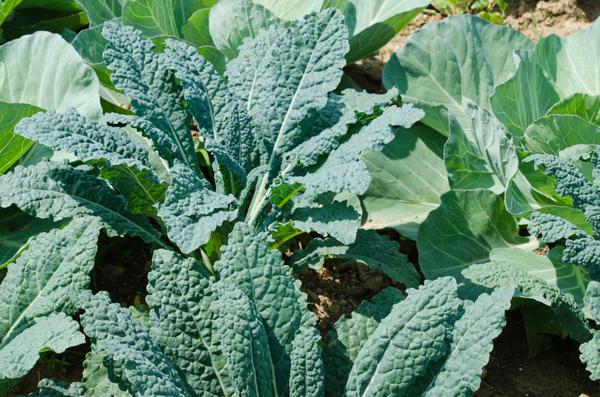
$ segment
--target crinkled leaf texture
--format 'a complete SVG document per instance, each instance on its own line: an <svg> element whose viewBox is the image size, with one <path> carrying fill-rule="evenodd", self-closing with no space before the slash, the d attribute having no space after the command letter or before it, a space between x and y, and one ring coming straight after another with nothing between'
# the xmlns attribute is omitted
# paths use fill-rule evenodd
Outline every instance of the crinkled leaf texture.
<svg viewBox="0 0 600 397"><path fill-rule="evenodd" d="M83 336L79 333L77 323L65 315L74 314L78 306L71 298L72 293L86 289L89 284L89 274L94 264L100 223L90 218L82 218L72 222L63 229L55 229L47 233L43 233L30 240L28 247L8 268L7 274L0 285L0 363L0 379L14 379L25 375L34 365L40 352L46 348L62 353L66 348L85 342Z"/></svg>
<svg viewBox="0 0 600 397"><path fill-rule="evenodd" d="M12 172L0 176L0 183L5 189L0 190L0 206L7 207L14 204L29 214L41 218L51 218L56 221L73 217L89 216L99 218L109 235L121 235L128 234L141 237L145 242L155 242L161 245L158 233L151 225L147 218L131 213L127 208L127 201L103 179L94 175L89 167L74 167L64 164L44 161L33 166L25 167L19 166Z"/></svg>
<svg viewBox="0 0 600 397"><path fill-rule="evenodd" d="M279 251L270 251L268 243L268 234L264 232L256 233L251 226L241 223L237 223L230 235L228 245L222 249L222 257L215 265L223 282L236 286L248 296L266 325L269 347L269 360L275 372L275 384L280 393L284 394L288 393L288 379L290 375L290 355L294 355L293 343L296 336L301 328L315 325L315 318L307 309L308 304L304 293L300 291L300 283L291 276L290 271L284 264ZM297 354L307 354L307 352L297 352ZM310 350L310 345L303 346Z"/></svg>
<svg viewBox="0 0 600 397"><path fill-rule="evenodd" d="M343 396L417 396L470 395L479 388L481 372L488 360L493 344L493 340L501 331L505 324L504 312L509 308L513 292L509 289L498 290L491 295L483 294L475 302L458 300L455 280L446 276L432 281L428 281L417 290L409 290L407 298L403 300L388 289L369 304L363 304L356 318L340 320L337 334L331 334L328 347L332 359L330 363L339 367L327 369L343 374L344 362L351 365Z"/></svg>

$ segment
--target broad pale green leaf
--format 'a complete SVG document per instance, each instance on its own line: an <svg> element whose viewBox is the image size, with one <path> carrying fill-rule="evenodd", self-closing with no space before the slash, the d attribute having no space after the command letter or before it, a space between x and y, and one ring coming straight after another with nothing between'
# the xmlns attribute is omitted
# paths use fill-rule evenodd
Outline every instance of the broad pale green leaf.
<svg viewBox="0 0 600 397"><path fill-rule="evenodd" d="M328 333L326 346L323 351L323 359L325 367L325 376L326 396L332 396L341 395L348 380L348 376L356 356L364 344L380 323L392 310L393 305L404 299L404 295L396 288L388 287L371 299L360 304L350 317L343 316L335 324L334 329Z"/></svg>
<svg viewBox="0 0 600 397"><path fill-rule="evenodd" d="M187 42L192 43L195 47L214 46L214 42L209 29L209 22L210 8L204 8L196 11L190 16L186 24L182 28L182 36Z"/></svg>
<svg viewBox="0 0 600 397"><path fill-rule="evenodd" d="M345 10L346 21L350 29L350 50L347 56L347 62L351 63L371 55L381 48L399 32L417 15L430 4L431 0L351 0Z"/></svg>
<svg viewBox="0 0 600 397"><path fill-rule="evenodd" d="M422 223L418 233L417 244L421 269L427 278L435 278L440 276L449 275L459 278L462 270L475 263L488 262L491 249L524 244L528 242L528 238L520 237L518 233L518 228L515 218L506 211L502 198L490 191L484 190L473 190L471 191L452 191L442 195L442 203L439 208L431 212L426 220ZM530 244L536 244L533 240Z"/></svg>
<svg viewBox="0 0 600 397"><path fill-rule="evenodd" d="M564 38L553 35L548 36L540 40L535 47L537 61L543 68L555 85L562 98L578 93L590 95L600 95L600 80L598 76L600 72L600 66L597 61L600 56L600 42L597 38L600 33L600 21L596 20L591 26Z"/></svg>
<svg viewBox="0 0 600 397"><path fill-rule="evenodd" d="M85 311L80 320L85 332L100 353L106 356L106 362L109 373L117 376L128 384L128 390L135 395L194 396L174 365L161 350L145 328L132 318L128 310L111 302L107 292L101 292L96 295L81 295L82 305Z"/></svg>
<svg viewBox="0 0 600 397"><path fill-rule="evenodd" d="M98 217L110 236L127 234L140 237L147 242L153 242L164 245L160 240L158 232L153 228L146 218L132 214L127 209L127 204L124 198L115 191L102 179L88 172L88 168L75 168L68 165L50 162L42 162L34 166L24 167L18 166L15 170L0 177L0 185L8 187L0 191L0 206L5 208L13 204L29 214L41 218L51 218L56 221L67 218L87 216Z"/></svg>
<svg viewBox="0 0 600 397"><path fill-rule="evenodd" d="M557 287L561 292L571 294L580 305L583 301L583 298L589 281L589 277L586 271L580 266L576 266L567 264L562 261L563 247L554 247L548 255L539 255L529 251L516 248L497 248L491 251L490 256L490 261L500 264L516 265L519 269L544 280L549 284Z"/></svg>
<svg viewBox="0 0 600 397"><path fill-rule="evenodd" d="M516 71L516 64L512 55L514 50L532 48L532 42L522 34L508 27L492 24L480 18L467 15L450 16L440 23L429 24L415 32L404 47L397 52L384 67L383 82L387 88L397 85L405 100L427 107L427 113L436 113L436 117L446 122L430 123L431 115L423 121L444 134L443 124L447 124L447 118L443 113L445 107L463 126L466 119L462 104L462 98L466 97L484 109L490 109L489 99L494 91L494 87L508 79Z"/></svg>
<svg viewBox="0 0 600 397"><path fill-rule="evenodd" d="M253 0L253 2L262 6L268 9L281 19L293 21L299 19L313 11L318 11L321 7L322 0Z"/></svg>
<svg viewBox="0 0 600 397"><path fill-rule="evenodd" d="M548 110L548 114L553 114L576 115L596 125L600 125L600 96L592 96L584 94L575 94L556 104L550 109Z"/></svg>
<svg viewBox="0 0 600 397"><path fill-rule="evenodd" d="M468 396L477 391L480 387L483 368L487 363L493 347L493 341L500 333L506 324L505 313L510 307L514 291L510 288L496 290L490 294L481 294L475 302L466 301L463 315L454 325L448 355L431 380L428 379L429 386L423 395L428 397L441 396Z"/></svg>
<svg viewBox="0 0 600 397"><path fill-rule="evenodd" d="M252 227L238 222L229 236L228 245L223 248L221 258L215 265L221 280L240 289L248 296L267 326L270 360L274 368L277 388L281 394L287 391L290 366L290 355L294 338L302 324L314 326L315 318L307 309L306 296L300 291L299 284L290 274L290 269L284 265L280 252L276 250L271 251L268 244L268 235L264 232L256 232Z"/></svg>
<svg viewBox="0 0 600 397"><path fill-rule="evenodd" d="M32 146L33 142L14 133L14 128L21 119L32 115L41 110L34 106L23 104L12 104L0 102L0 175L9 170Z"/></svg>
<svg viewBox="0 0 600 397"><path fill-rule="evenodd" d="M512 78L496 87L493 95L490 99L492 108L496 116L508 130L513 138L518 142L529 125L542 116L554 105L559 101L559 95L547 78L542 69L536 62L532 51L517 51L515 55L519 62L517 71Z"/></svg>
<svg viewBox="0 0 600 397"><path fill-rule="evenodd" d="M471 266L462 272L464 278L488 288L497 288L511 287L519 289L522 297L530 298L554 309L556 320L573 339L581 343L589 340L591 336L591 330L583 312L571 294L563 293L555 286L548 283L535 275L519 268L519 264L499 263L491 262Z"/></svg>
<svg viewBox="0 0 600 397"><path fill-rule="evenodd" d="M210 288L211 281L207 275L194 260L182 258L173 252L165 250L157 250L154 254L151 271L148 277L148 295L146 299L151 309L150 316L151 334L160 345L163 351L178 368L185 369L185 377L188 384L198 395L213 396L227 395L229 391L222 388L227 383L219 372L215 356L220 355L218 341L212 331L212 314L209 310L210 303L216 298Z"/></svg>
<svg viewBox="0 0 600 397"><path fill-rule="evenodd" d="M269 345L267 337L267 333L254 304L240 289L221 283L215 290L217 298L210 307L215 314L215 324L219 337L223 354L227 360L227 367L233 379L236 395L252 397L269 397L277 395L272 372L273 368L269 353Z"/></svg>
<svg viewBox="0 0 600 397"><path fill-rule="evenodd" d="M59 35L46 32L36 32L5 44L0 47L0 101L11 103L22 103L32 105L43 109L63 112L70 108L75 108L79 113L89 117L99 117L102 112L99 95L99 82L92 68L88 67L72 46Z"/></svg>
<svg viewBox="0 0 600 397"><path fill-rule="evenodd" d="M0 286L0 346L4 345L13 338L23 325L39 317L62 311L70 315L77 308L75 303L70 296L71 292L86 289L89 283L89 273L93 267L100 227L99 223L88 218L83 218L71 222L65 229L55 229L47 233L42 233L32 239L27 248L8 269L7 274Z"/></svg>
<svg viewBox="0 0 600 397"><path fill-rule="evenodd" d="M48 316L34 319L27 328L21 329L19 333L0 345L0 379L13 379L23 377L34 366L41 352L50 350L62 354L67 348L85 343L85 336L79 332L79 326L74 320L62 313L53 313Z"/></svg>
<svg viewBox="0 0 600 397"><path fill-rule="evenodd" d="M344 263L350 263L357 262L365 265L374 270L388 275L391 279L408 287L417 287L421 278L405 255L400 253L400 247L398 243L372 230L359 229L354 243L348 246L343 245L332 239L319 240L314 238L305 249L294 253L292 260L296 269L300 269L307 266L314 269L318 269L322 267L326 258L334 258Z"/></svg>
<svg viewBox="0 0 600 397"><path fill-rule="evenodd" d="M558 155L560 151L574 145L583 144L600 144L600 127L576 115L551 115L539 119L527 128L523 140L523 147L531 153L541 153Z"/></svg>
<svg viewBox="0 0 600 397"><path fill-rule="evenodd" d="M299 144L305 137L300 125L311 112L323 108L327 102L327 93L335 89L341 77L344 64L344 56L348 50L347 29L339 12L330 9L317 14L312 14L301 20L293 23L287 29L272 27L263 31L253 40L249 40L239 47L240 56L228 63L226 72L230 88L246 105L255 127L254 131L259 145L263 151L264 162L274 166L284 153Z"/></svg>
<svg viewBox="0 0 600 397"><path fill-rule="evenodd" d="M88 17L91 26L99 25L108 20L121 17L122 13L123 3L127 0L77 0L77 1Z"/></svg>
<svg viewBox="0 0 600 397"><path fill-rule="evenodd" d="M103 29L103 35L108 41L104 55L108 68L112 71L111 78L116 87L120 89L131 98L131 104L138 117L120 118L116 122L127 122L135 128L142 129L147 136L165 149L157 150L166 160L178 159L183 162L192 170L200 175L200 170L197 162L187 116L182 106L180 93L171 72L166 66L163 56L153 53L154 46L151 41L143 37L140 32L128 27L121 27L113 22L107 22Z"/></svg>
<svg viewBox="0 0 600 397"><path fill-rule="evenodd" d="M263 29L271 25L279 23L279 20L272 12L251 0L221 0L215 6L210 9L210 15L208 19L202 21L208 25L210 31L209 36L216 47L229 59L234 59L238 54L238 48L246 37L254 38Z"/></svg>
<svg viewBox="0 0 600 397"><path fill-rule="evenodd" d="M321 359L321 347L319 344L321 340L321 336L316 328L312 326L305 326L300 328L293 342L293 348L291 354L291 365L289 389L290 391L290 397L323 397L324 387L324 382L323 365Z"/></svg>
<svg viewBox="0 0 600 397"><path fill-rule="evenodd" d="M508 138L506 129L496 118L492 113L476 105L466 99L463 103L464 109L463 113L466 118L462 125L452 117L450 121L450 132L448 140L444 148L444 157L450 185L455 190L488 189L498 194L502 194L509 180L517 173L519 163L516 150L511 139Z"/></svg>
<svg viewBox="0 0 600 397"><path fill-rule="evenodd" d="M448 276L427 282L417 290L409 290L407 298L394 306L390 313L371 334L356 357L343 396L348 397L374 397L411 395L410 389L417 381L419 377L427 374L430 366L445 355L448 349L452 326L458 315L460 301L456 295L456 281Z"/></svg>
<svg viewBox="0 0 600 397"><path fill-rule="evenodd" d="M158 214L165 223L169 238L177 244L184 253L190 253L209 241L212 232L225 222L234 220L237 216L237 211L233 206L235 202L235 197L214 192L208 182L202 179L180 162L176 162L171 169L171 183L166 192L164 204L159 207Z"/></svg>
<svg viewBox="0 0 600 397"><path fill-rule="evenodd" d="M416 126L409 129L398 128L395 139L385 146L381 152L367 151L360 156L366 165L371 178L371 182L367 191L362 198L367 214L365 227L374 229L393 228L406 237L416 240L418 228L430 212L439 206L441 197L449 188L443 158L444 139L434 131L426 127Z"/></svg>
<svg viewBox="0 0 600 397"><path fill-rule="evenodd" d="M204 7L205 0L124 0L122 12L123 19L123 23L141 31L144 35L149 37L158 36L164 36L180 38L182 37L181 29L187 21L190 16L197 10Z"/></svg>

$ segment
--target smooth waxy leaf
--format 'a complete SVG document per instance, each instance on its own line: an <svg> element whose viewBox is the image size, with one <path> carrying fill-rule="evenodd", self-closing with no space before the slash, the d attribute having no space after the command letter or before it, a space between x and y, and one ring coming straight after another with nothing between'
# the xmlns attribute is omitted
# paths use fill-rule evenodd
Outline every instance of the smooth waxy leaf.
<svg viewBox="0 0 600 397"><path fill-rule="evenodd" d="M0 380L19 378L26 375L29 370L34 366L41 352L49 350L58 353L64 352L67 348L85 343L85 336L80 333L78 324L73 320L62 313L53 313L48 316L34 319L27 327L7 341L0 345Z"/></svg>
<svg viewBox="0 0 600 397"><path fill-rule="evenodd" d="M254 38L263 29L274 24L278 24L279 20L272 12L258 4L250 0L221 0L215 6L210 9L208 20L203 22L208 24L209 30L209 36L217 49L218 49L229 59L234 59L238 54L238 48L242 43L244 39L249 37Z"/></svg>
<svg viewBox="0 0 600 397"><path fill-rule="evenodd" d="M575 94L556 104L550 109L548 110L548 114L555 114L576 115L596 125L600 125L600 96L592 96L584 94Z"/></svg>
<svg viewBox="0 0 600 397"><path fill-rule="evenodd" d="M287 390L290 367L290 355L295 336L302 324L309 325L314 324L314 317L307 309L306 296L300 291L299 284L291 275L289 269L285 267L279 251L271 251L268 244L268 235L264 232L257 233L252 227L238 222L229 236L228 245L222 248L221 258L215 265L222 281L238 287L248 296L267 326L270 360L275 370L277 391L284 394Z"/></svg>
<svg viewBox="0 0 600 397"><path fill-rule="evenodd" d="M88 168L75 168L65 164L42 162L34 166L24 167L18 167L12 172L0 176L0 185L8 187L0 191L0 207L7 207L14 204L29 214L41 218L50 218L57 221L67 218L89 216L99 218L110 236L128 234L141 237L145 242L153 242L163 245L157 232L146 219L128 212L126 201L102 179L88 172Z"/></svg>
<svg viewBox="0 0 600 397"><path fill-rule="evenodd" d="M463 103L465 119L463 126L453 118L450 122L450 132L448 140L444 148L444 155L450 186L456 190L488 189L501 195L509 181L517 172L519 163L516 150L503 125L495 118L493 114L465 99Z"/></svg>
<svg viewBox="0 0 600 397"><path fill-rule="evenodd" d="M211 281L207 275L194 260L181 258L172 251L158 250L154 254L151 271L149 277L147 302L151 308L150 316L151 334L160 346L167 357L179 368L185 369L185 377L188 384L198 395L221 396L230 393L222 387L229 381L223 378L215 356L220 355L217 337L212 330L212 314L209 310L209 306L216 297L210 287Z"/></svg>
<svg viewBox="0 0 600 397"><path fill-rule="evenodd" d="M13 12L16 8L23 0L4 0L0 5L0 27L4 22Z"/></svg>
<svg viewBox="0 0 600 397"><path fill-rule="evenodd" d="M20 103L32 105L43 109L63 112L70 108L75 108L79 113L89 117L98 118L102 113L99 96L99 82L92 68L87 66L71 45L58 35L46 32L36 32L5 44L0 47L0 101L11 103Z"/></svg>
<svg viewBox="0 0 600 397"><path fill-rule="evenodd" d="M226 73L232 91L246 103L249 114L252 118L255 129L255 133L267 162L272 165L286 152L298 144L303 137L300 123L308 116L309 112L323 108L327 99L326 95L336 87L341 77L345 54L348 49L347 38L347 30L339 13L333 10L327 10L317 14L312 14L301 20L293 23L288 29L272 27L258 34L255 40L248 41L239 47L240 56L228 64Z"/></svg>
<svg viewBox="0 0 600 397"><path fill-rule="evenodd" d="M480 18L467 15L459 15L446 18L443 22L430 24L415 32L404 47L395 54L386 65L383 75L384 85L388 88L397 85L405 100L424 106L427 110L428 115L424 121L443 134L447 134L444 127L449 122L444 112L444 107L465 127L466 116L462 104L462 98L466 97L482 108L490 110L489 99L496 85L507 80L517 70L512 54L514 50L532 48L532 42L522 34L507 27L491 24ZM442 122L432 123L430 119L440 119Z"/></svg>
<svg viewBox="0 0 600 397"><path fill-rule="evenodd" d="M32 115L41 110L34 106L23 104L12 104L0 102L0 175L9 170L32 146L33 142L14 133L14 128L21 119Z"/></svg>
<svg viewBox="0 0 600 397"><path fill-rule="evenodd" d="M490 99L492 108L496 116L503 124L517 142L519 141L527 127L540 117L545 115L548 110L559 101L559 95L545 75L543 69L535 62L533 51L517 51L515 55L518 60L518 68L512 78L496 87L493 95Z"/></svg>
<svg viewBox="0 0 600 397"><path fill-rule="evenodd" d="M166 36L180 38L182 37L181 27L186 23L188 19L197 9L204 8L205 0L125 0L123 6L122 14L124 24L135 28L141 31L144 35L149 37L158 36Z"/></svg>
<svg viewBox="0 0 600 397"><path fill-rule="evenodd" d="M548 36L540 40L535 47L537 61L541 65L556 87L562 98L578 93L590 95L600 95L600 81L597 77L600 72L597 60L600 55L600 43L597 39L600 29L600 22L596 21L589 27L564 38L553 35Z"/></svg>
<svg viewBox="0 0 600 397"><path fill-rule="evenodd" d="M253 0L253 2L262 6L268 9L280 18L291 21L299 19L313 11L317 11L320 9L322 0L291 0L287 1L275 0Z"/></svg>
<svg viewBox="0 0 600 397"><path fill-rule="evenodd" d="M93 296L90 294L81 296L85 312L81 317L81 323L86 334L101 353L105 355L110 373L127 382L129 392L135 395L163 395L194 396L174 365L161 350L159 346L152 338L146 329L132 318L129 311L111 302L106 291Z"/></svg>
<svg viewBox="0 0 600 397"><path fill-rule="evenodd" d="M366 165L372 181L362 199L367 212L367 219L365 227L374 229L393 228L406 237L416 240L418 228L430 212L439 206L442 194L449 190L446 171L443 160L443 138L429 128L416 126L409 129L398 129L395 139L385 146L381 152L367 151L362 154L361 158Z"/></svg>
<svg viewBox="0 0 600 397"><path fill-rule="evenodd" d="M393 308L390 314L380 324L367 340L357 355L349 375L344 397L366 396L411 395L410 390L420 376L425 375L430 365L444 356L449 347L448 343L452 325L458 316L460 301L456 294L456 283L453 278L446 277L427 282L417 290L409 290L407 298Z"/></svg>
<svg viewBox="0 0 600 397"><path fill-rule="evenodd" d="M190 253L209 241L212 232L225 222L234 220L237 216L237 212L232 206L235 201L235 197L214 192L208 182L199 177L183 164L176 162L171 169L171 183L166 192L164 204L159 207L158 214L165 223L169 238L176 243L184 253Z"/></svg>
<svg viewBox="0 0 600 397"><path fill-rule="evenodd" d="M102 24L104 22L112 19L121 17L123 5L127 0L76 0L85 12L90 22L91 26Z"/></svg>
<svg viewBox="0 0 600 397"><path fill-rule="evenodd" d="M560 151L574 145L583 144L600 144L600 127L576 115L551 115L536 120L525 132L523 140L523 145L525 149L532 153L541 153L558 155Z"/></svg>
<svg viewBox="0 0 600 397"><path fill-rule="evenodd" d="M0 346L5 344L15 336L23 325L37 318L61 311L71 315L77 307L69 294L87 288L89 281L89 273L93 267L100 227L99 222L84 218L73 221L63 229L55 229L47 233L41 233L30 241L26 250L9 267L0 289Z"/></svg>
<svg viewBox="0 0 600 397"><path fill-rule="evenodd" d="M492 192L484 190L472 191L451 191L442 196L442 203L439 208L431 212L426 220L421 224L417 240L417 244L421 269L427 278L433 278L445 275L450 275L460 278L460 271L475 263L487 262L492 249L524 244L528 242L527 238L519 236L516 220L505 210L503 200Z"/></svg>
<svg viewBox="0 0 600 397"><path fill-rule="evenodd" d="M227 360L227 367L232 378L237 395L253 397L267 397L276 395L275 390L276 386L272 376L272 363L269 356L269 344L267 338L267 333L258 315L256 307L240 289L222 283L215 291L218 297L211 307L215 314L215 324L220 340L223 353Z"/></svg>
<svg viewBox="0 0 600 397"><path fill-rule="evenodd" d="M430 4L431 0L402 0L398 1L382 0L351 0L345 8L345 14L350 32L350 50L347 56L347 62L351 63L371 55L381 48L409 23L419 13Z"/></svg>
<svg viewBox="0 0 600 397"><path fill-rule="evenodd" d="M455 396L470 395L478 390L480 386L483 368L487 363L493 347L493 341L500 333L506 324L505 311L509 309L514 290L507 288L495 291L489 295L485 294L480 295L475 302L466 301L463 316L454 324L449 349L449 353L434 376L428 381L429 385L423 396L430 396L451 395Z"/></svg>
<svg viewBox="0 0 600 397"><path fill-rule="evenodd" d="M200 170L196 159L192 137L188 125L188 118L182 106L180 94L173 77L172 72L166 67L163 57L151 52L154 47L151 41L142 37L141 33L129 27L121 27L114 23L106 23L102 34L108 41L104 55L108 68L112 71L111 79L115 85L131 98L131 104L138 117L130 119L117 117L116 122L127 122L136 128L142 129L148 137L161 146L173 148L171 154L167 151L158 151L168 160L174 158L180 160L192 170L199 174Z"/></svg>

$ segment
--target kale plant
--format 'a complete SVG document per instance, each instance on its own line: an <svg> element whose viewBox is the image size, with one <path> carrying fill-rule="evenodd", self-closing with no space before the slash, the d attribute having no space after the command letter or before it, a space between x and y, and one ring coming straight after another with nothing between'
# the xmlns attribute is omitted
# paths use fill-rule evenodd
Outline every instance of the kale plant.
<svg viewBox="0 0 600 397"><path fill-rule="evenodd" d="M345 246L354 243L363 216L356 196L365 192L371 179L359 155L366 150L379 150L394 137L394 126L410 127L423 113L411 105L397 106L389 101L394 95L375 96L357 92L331 93L338 85L348 48L347 31L340 12L327 9L286 26L270 27L242 45L239 56L228 64L224 78L190 44L168 39L162 52L134 29L109 22L102 31L107 43L104 55L114 85L130 98L133 112L109 113L98 119L83 116L75 110L40 112L18 123L16 132L57 152L68 153L70 161L42 160L32 165L20 166L1 176L0 207L15 206L31 216L69 224L33 238L9 260L1 287L4 294L0 351L2 388L7 388L34 365L41 350L60 352L85 340L70 317L83 307L82 326L92 343L84 382L73 384L61 393L102 395L106 388L136 395L322 395L323 386L318 333L304 294L278 252L270 247L300 233L314 231ZM103 293L92 296L87 290L100 230L111 236L136 236L156 248L148 285L149 316L137 313L138 320ZM416 286L420 278L406 259L394 263L397 281ZM398 259L397 245L376 234L362 237L363 243L374 237ZM60 387L48 382L42 390ZM103 386L93 384L100 378Z"/></svg>

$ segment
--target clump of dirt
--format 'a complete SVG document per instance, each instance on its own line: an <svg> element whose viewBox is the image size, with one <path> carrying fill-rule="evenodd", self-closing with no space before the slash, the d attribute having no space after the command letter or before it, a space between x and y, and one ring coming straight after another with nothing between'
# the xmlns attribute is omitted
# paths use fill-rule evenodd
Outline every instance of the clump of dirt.
<svg viewBox="0 0 600 397"><path fill-rule="evenodd" d="M372 270L362 264L339 264L334 261L329 261L320 269L308 269L299 274L303 289L308 296L310 310L317 314L317 327L323 336L333 328L334 323L343 315L350 315L361 302L372 297L384 289L390 286L402 288L400 284L393 282L388 276Z"/></svg>
<svg viewBox="0 0 600 397"><path fill-rule="evenodd" d="M494 347L489 363L485 368L480 390L476 393L476 397L512 397L517 396L540 397L552 397L579 396L600 397L600 383L591 381L586 370L578 358L579 353L578 344L569 338L564 339L553 337L550 350L541 353L532 358L528 357L529 352L522 317L518 311L507 312L507 325L500 336L495 340Z"/></svg>
<svg viewBox="0 0 600 397"><path fill-rule="evenodd" d="M544 1L526 0L510 2L507 12L506 23L515 29L520 31L532 39L536 40L550 34L555 34L561 36L569 35L577 31L590 25L600 14L600 3L596 0L548 0Z"/></svg>

